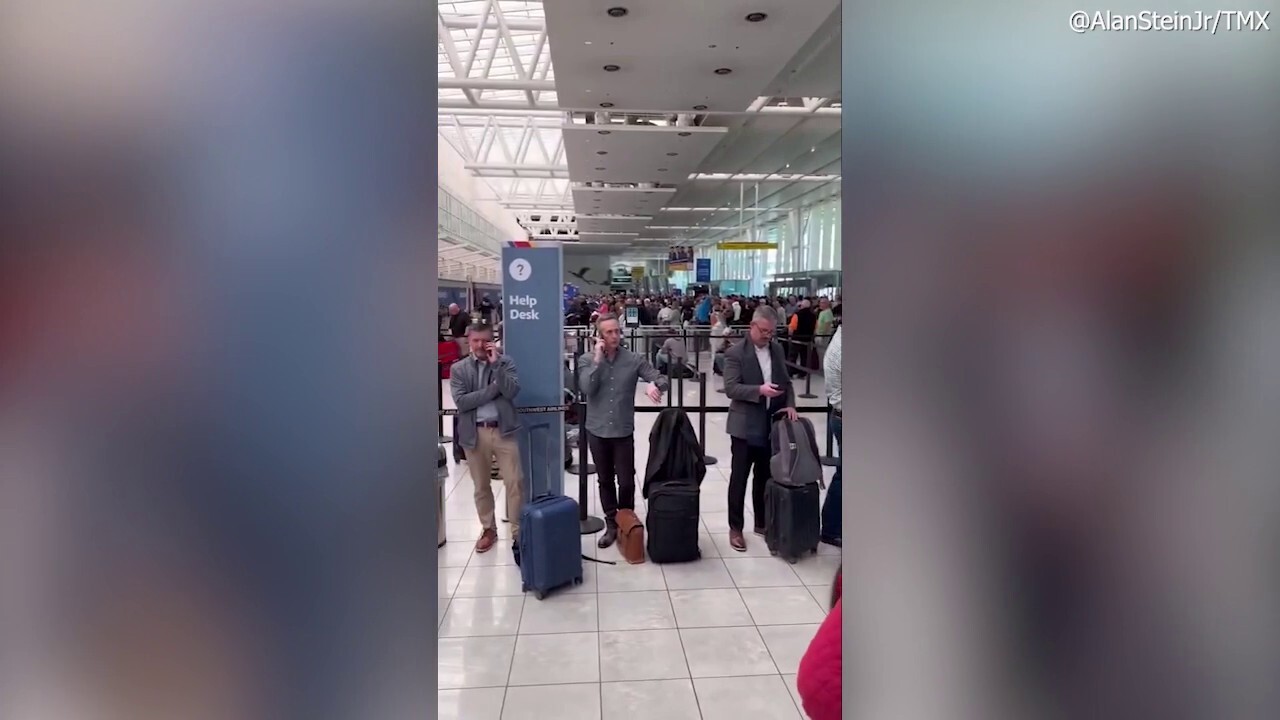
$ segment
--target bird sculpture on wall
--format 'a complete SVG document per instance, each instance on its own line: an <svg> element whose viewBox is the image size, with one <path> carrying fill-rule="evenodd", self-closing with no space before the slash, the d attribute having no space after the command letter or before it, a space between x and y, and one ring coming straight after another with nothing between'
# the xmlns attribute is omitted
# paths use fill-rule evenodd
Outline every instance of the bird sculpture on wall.
<svg viewBox="0 0 1280 720"><path fill-rule="evenodd" d="M602 284L587 277L588 272L590 271L590 267L584 267L577 271L570 271L570 274L586 283L597 285Z"/></svg>

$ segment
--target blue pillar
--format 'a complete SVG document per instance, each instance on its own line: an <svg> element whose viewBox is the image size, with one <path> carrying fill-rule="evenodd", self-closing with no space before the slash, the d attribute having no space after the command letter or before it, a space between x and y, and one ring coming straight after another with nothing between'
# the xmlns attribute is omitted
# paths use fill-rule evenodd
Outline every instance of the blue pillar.
<svg viewBox="0 0 1280 720"><path fill-rule="evenodd" d="M503 285L502 347L517 365L521 389L515 403L517 408L559 406L564 402L563 315L561 308L564 298L562 249L558 246L536 247L505 246L502 253ZM564 482L564 417L562 412L522 413L521 455L525 479L525 497L528 501L547 493L562 495Z"/></svg>

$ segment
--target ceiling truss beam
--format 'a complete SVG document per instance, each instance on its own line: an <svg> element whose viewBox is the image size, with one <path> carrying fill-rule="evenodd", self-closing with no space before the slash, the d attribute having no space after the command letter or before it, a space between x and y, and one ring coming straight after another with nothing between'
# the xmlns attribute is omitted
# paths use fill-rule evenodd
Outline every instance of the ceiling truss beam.
<svg viewBox="0 0 1280 720"><path fill-rule="evenodd" d="M545 21L534 18L505 18L500 22L496 17L487 19L481 22L481 17L477 16L447 15L441 14L440 19L440 24L449 29L464 29L473 30L478 27L488 30L502 29L504 23L507 31L526 32L545 32Z"/></svg>
<svg viewBox="0 0 1280 720"><path fill-rule="evenodd" d="M493 110L508 110L545 113L549 116L573 111L590 112L595 108L563 108L555 104L538 102L533 104L503 100L474 102L444 98L437 101L439 114L450 114L454 111L476 110L478 114L486 114ZM545 92L554 90L554 82L503 79L499 80L439 78L441 89L462 90L492 89L520 91L527 89L537 89ZM817 107L765 105L756 110L749 109L740 111L718 110L703 111L698 114L715 116L768 115L798 115L841 116L841 108L829 106L835 99L825 99L824 103ZM646 109L628 108L609 110L612 115L639 114L663 115L684 112L668 109Z"/></svg>

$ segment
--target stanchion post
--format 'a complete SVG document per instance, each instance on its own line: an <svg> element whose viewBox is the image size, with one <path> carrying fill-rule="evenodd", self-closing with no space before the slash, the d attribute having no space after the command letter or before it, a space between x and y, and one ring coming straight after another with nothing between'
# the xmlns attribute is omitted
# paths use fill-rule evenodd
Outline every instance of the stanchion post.
<svg viewBox="0 0 1280 720"><path fill-rule="evenodd" d="M668 408L673 407L673 399L675 394L674 390L675 390L671 371L673 364L669 358L667 365L666 376L668 381L667 404Z"/></svg>
<svg viewBox="0 0 1280 720"><path fill-rule="evenodd" d="M596 468L588 462L586 456L585 399L579 386L578 373L580 358L584 353L585 345L583 337L578 336L575 345L575 350L572 357L571 374L571 390L573 397L573 403L579 419L578 436L579 457L577 463L571 462L567 468L570 473L578 474L581 478L596 472ZM585 518L586 509L579 509Z"/></svg>
<svg viewBox="0 0 1280 720"><path fill-rule="evenodd" d="M826 451L826 456L833 456L834 438L834 432L831 421L832 415L831 408L828 404L825 421L827 430L826 435L826 443L825 447Z"/></svg>
<svg viewBox="0 0 1280 720"><path fill-rule="evenodd" d="M817 397L816 395L812 393L811 387L812 369L807 367L807 363L802 366L806 374L805 377L805 385L804 392L798 396L807 399L813 399ZM805 358L806 362L809 358L808 351L806 351L804 360Z"/></svg>
<svg viewBox="0 0 1280 720"><path fill-rule="evenodd" d="M579 423L578 442L578 462L569 468L570 472L576 472L578 478L579 492L578 502L579 506L580 535L589 535L601 532L606 524L603 519L590 515L588 511L589 497L588 475L595 472L595 468L588 463L586 434L587 404L578 384L578 365L584 344L580 336L577 343L577 350L574 354L572 368L572 386Z"/></svg>
<svg viewBox="0 0 1280 720"><path fill-rule="evenodd" d="M823 465L833 467L837 467L840 460L833 455L833 443L834 433L832 425L832 409L830 405L827 405L825 411L826 440L825 447L825 454L820 460Z"/></svg>
<svg viewBox="0 0 1280 720"><path fill-rule="evenodd" d="M706 432L707 398L706 390L708 379L705 373L701 373L700 381L699 400L699 428L698 432L701 450L706 467L715 465L718 461L715 457L707 454L706 449Z"/></svg>

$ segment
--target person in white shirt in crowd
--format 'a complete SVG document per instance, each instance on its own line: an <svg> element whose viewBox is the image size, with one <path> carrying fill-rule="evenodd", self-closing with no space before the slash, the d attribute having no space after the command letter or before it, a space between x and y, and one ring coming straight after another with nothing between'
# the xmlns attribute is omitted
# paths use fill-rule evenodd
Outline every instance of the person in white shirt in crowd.
<svg viewBox="0 0 1280 720"><path fill-rule="evenodd" d="M688 359L687 347L683 337L675 336L666 339L657 353L656 358L657 371L667 375L674 375L674 369L687 363Z"/></svg>
<svg viewBox="0 0 1280 720"><path fill-rule="evenodd" d="M671 301L667 300L658 313L658 324L661 326L668 326L673 324L673 318L678 317L678 314L674 308Z"/></svg>
<svg viewBox="0 0 1280 720"><path fill-rule="evenodd" d="M713 372L717 374L723 374L724 360L724 354L730 346L733 333L725 321L722 312L712 313L710 334L711 340L711 347L713 354Z"/></svg>
<svg viewBox="0 0 1280 720"><path fill-rule="evenodd" d="M842 458L842 429L841 348L842 328L837 328L827 348L823 363L824 383L828 401L832 411L830 417L831 429L837 449L837 458ZM822 507L820 541L838 547L842 546L842 468L838 463Z"/></svg>

